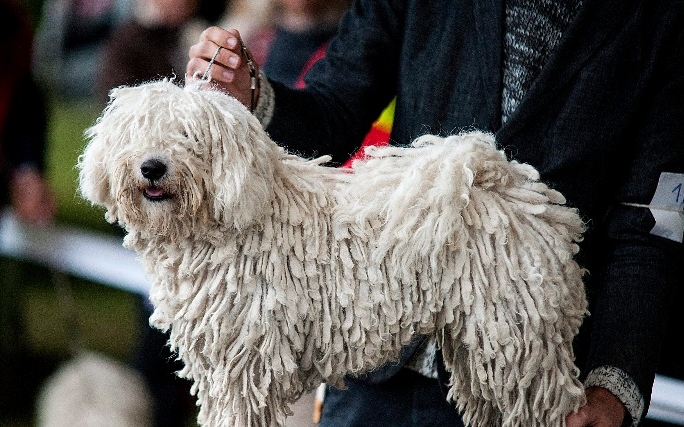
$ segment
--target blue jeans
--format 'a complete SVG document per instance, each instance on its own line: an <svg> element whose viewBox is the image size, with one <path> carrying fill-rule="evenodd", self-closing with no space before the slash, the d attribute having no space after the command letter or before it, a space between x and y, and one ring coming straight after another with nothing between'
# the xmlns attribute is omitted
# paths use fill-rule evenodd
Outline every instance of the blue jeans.
<svg viewBox="0 0 684 427"><path fill-rule="evenodd" d="M446 402L446 390L439 380L428 378L406 368L402 368L388 379L380 382L370 382L352 378L346 378L346 391L327 386L320 426L321 427L463 427L464 425L454 404Z"/></svg>

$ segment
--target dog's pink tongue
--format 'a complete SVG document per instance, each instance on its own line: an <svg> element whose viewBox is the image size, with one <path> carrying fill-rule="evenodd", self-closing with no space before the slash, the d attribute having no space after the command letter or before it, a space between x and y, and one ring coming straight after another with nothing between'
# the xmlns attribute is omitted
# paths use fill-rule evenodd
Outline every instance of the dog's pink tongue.
<svg viewBox="0 0 684 427"><path fill-rule="evenodd" d="M158 197L163 195L163 191L161 188L155 187L148 187L146 190L146 192L149 196L154 197Z"/></svg>

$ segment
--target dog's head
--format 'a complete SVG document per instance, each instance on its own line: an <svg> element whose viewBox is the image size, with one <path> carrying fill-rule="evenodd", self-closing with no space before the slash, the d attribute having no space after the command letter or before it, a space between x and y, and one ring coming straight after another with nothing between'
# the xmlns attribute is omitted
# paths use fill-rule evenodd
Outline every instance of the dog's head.
<svg viewBox="0 0 684 427"><path fill-rule="evenodd" d="M182 88L166 80L118 88L111 92L109 102L95 124L85 131L87 146L78 161L80 194L92 203L106 208L107 221L119 223L129 231L142 235L188 237L211 229L246 228L263 215L272 197L271 191L274 163L284 152L271 141L256 118L238 100L217 91L190 87Z"/></svg>

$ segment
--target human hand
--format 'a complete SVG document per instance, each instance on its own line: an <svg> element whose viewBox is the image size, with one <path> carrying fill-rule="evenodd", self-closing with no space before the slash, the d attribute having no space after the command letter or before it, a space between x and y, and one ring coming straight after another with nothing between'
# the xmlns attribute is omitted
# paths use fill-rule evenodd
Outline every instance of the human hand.
<svg viewBox="0 0 684 427"><path fill-rule="evenodd" d="M566 417L566 427L621 427L626 413L626 409L620 400L606 389L599 387L591 387L586 390L587 403L576 412L571 414Z"/></svg>
<svg viewBox="0 0 684 427"><path fill-rule="evenodd" d="M43 224L52 222L56 214L56 202L52 191L44 177L36 170L32 168L21 168L13 173L10 184L10 203L16 216L23 221L34 224Z"/></svg>
<svg viewBox="0 0 684 427"><path fill-rule="evenodd" d="M258 100L259 92L259 72L258 65L251 59L251 55L242 41L238 29L225 30L215 26L207 28L203 31L198 42L189 48L189 59L186 69L186 85L196 83L198 79L206 78L210 81L204 85L211 85L235 97L248 108L253 111ZM214 61L210 67L212 57Z"/></svg>

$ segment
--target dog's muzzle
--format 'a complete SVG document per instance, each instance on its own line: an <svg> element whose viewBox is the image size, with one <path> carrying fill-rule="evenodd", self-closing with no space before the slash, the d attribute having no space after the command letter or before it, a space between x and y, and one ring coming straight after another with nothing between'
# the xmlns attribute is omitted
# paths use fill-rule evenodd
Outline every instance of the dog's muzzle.
<svg viewBox="0 0 684 427"><path fill-rule="evenodd" d="M163 178L167 171L167 167L165 163L157 159L148 159L143 162L140 167L140 171L143 177L149 181L149 184L143 190L144 197L152 201L160 201L168 199L171 197L161 186L157 185L158 181Z"/></svg>

